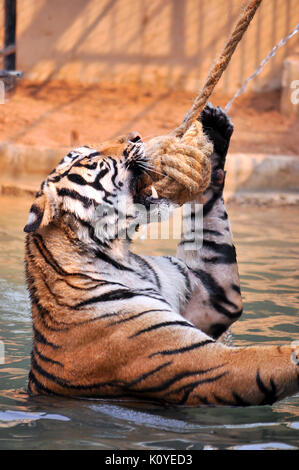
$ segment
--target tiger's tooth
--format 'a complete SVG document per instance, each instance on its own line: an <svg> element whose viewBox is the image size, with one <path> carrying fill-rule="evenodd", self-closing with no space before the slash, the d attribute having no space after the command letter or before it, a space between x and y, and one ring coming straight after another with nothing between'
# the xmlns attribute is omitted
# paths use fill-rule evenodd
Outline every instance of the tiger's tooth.
<svg viewBox="0 0 299 470"><path fill-rule="evenodd" d="M158 197L159 197L157 192L153 185L151 187L152 192L152 196L154 199L158 199Z"/></svg>

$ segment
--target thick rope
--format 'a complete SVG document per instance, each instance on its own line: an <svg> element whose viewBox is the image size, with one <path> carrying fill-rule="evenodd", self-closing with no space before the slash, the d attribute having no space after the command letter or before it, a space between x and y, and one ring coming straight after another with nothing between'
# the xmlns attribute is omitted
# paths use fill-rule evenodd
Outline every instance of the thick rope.
<svg viewBox="0 0 299 470"><path fill-rule="evenodd" d="M199 121L195 121L182 137L169 136L157 137L146 143L146 153L154 163L155 169L147 179L142 182L148 187L145 191L145 195L151 195L151 185L153 184L159 196L170 199L180 205L195 198L193 196L199 194L207 188L210 182L211 170L210 157L213 151L213 145L202 131L202 126Z"/></svg>
<svg viewBox="0 0 299 470"><path fill-rule="evenodd" d="M185 117L183 122L169 135L155 138L146 144L148 154L158 173L151 172L151 178L145 177L143 184L146 188L144 194L150 194L151 190L150 186L153 182L159 196L167 198L181 205L186 202L191 200L206 189L209 183L211 174L210 163L210 156L213 151L213 147L204 136L201 126L197 120L221 76L227 67L239 41L241 40L262 0L250 0L247 6L241 14L232 34L227 41L221 54L212 67L203 88L195 99L192 107Z"/></svg>
<svg viewBox="0 0 299 470"><path fill-rule="evenodd" d="M262 0L251 0L241 15L235 27L233 32L227 41L220 56L212 67L209 73L205 83L202 89L194 101L193 105L181 125L176 128L172 133L180 138L195 120L196 120L200 113L203 109L223 73L226 69L237 46L247 29L254 15Z"/></svg>

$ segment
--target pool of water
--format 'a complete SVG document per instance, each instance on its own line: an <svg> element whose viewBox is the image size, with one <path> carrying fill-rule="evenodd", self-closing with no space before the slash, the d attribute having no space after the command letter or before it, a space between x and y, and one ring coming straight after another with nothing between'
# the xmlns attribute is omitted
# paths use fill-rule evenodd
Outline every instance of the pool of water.
<svg viewBox="0 0 299 470"><path fill-rule="evenodd" d="M0 449L48 449L163 450L238 449L299 449L299 395L284 400L272 406L243 408L221 407L214 408L210 407L192 408L166 407L150 403L95 400L78 400L47 397L29 398L25 392L30 359L32 333L29 303L24 281L23 258L23 229L31 200L26 199L0 198L0 339L4 343L5 362L0 365ZM286 208L282 209L231 207L229 211L238 257L244 303L244 315L233 327L230 341L235 345L247 345L259 343L280 344L299 339L298 304L298 271L299 235L297 222L299 213L298 208ZM139 241L136 248L146 253L153 252L157 254L175 253L175 241Z"/></svg>

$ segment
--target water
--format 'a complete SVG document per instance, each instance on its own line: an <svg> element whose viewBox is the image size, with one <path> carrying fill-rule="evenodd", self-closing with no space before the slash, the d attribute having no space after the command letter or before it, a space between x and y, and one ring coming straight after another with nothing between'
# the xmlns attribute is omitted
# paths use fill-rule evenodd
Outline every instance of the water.
<svg viewBox="0 0 299 470"><path fill-rule="evenodd" d="M299 395L284 400L272 406L241 408L224 407L214 408L210 407L194 408L163 407L157 404L96 400L80 400L46 397L29 398L25 392L30 359L31 343L31 325L29 303L24 283L23 264L23 229L31 200L1 198L0 233L0 336L5 346L5 363L0 365L0 449L75 449L136 450L149 449L153 450L240 449L299 449ZM287 208L282 209L231 207L229 211L238 255L245 309L243 317L233 326L231 340L234 345L248 345L257 343L278 344L299 339L298 306L298 252L299 236L296 223L299 209ZM153 251L157 254L174 252L175 242L157 241L139 241L137 248L145 252Z"/></svg>

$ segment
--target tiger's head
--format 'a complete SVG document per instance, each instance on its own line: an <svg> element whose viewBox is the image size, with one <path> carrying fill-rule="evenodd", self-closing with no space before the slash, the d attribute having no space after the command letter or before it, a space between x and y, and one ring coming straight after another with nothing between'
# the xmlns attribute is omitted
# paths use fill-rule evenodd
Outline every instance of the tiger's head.
<svg viewBox="0 0 299 470"><path fill-rule="evenodd" d="M138 187L141 177L147 172L149 163L145 153L145 146L139 134L134 132L111 141L107 141L99 146L97 150L84 146L73 150L65 156L43 182L31 207L28 220L24 229L26 233L36 232L63 218L77 221L77 231L84 228L102 243L115 239L122 233L126 232L136 218L136 204L143 204L147 207L155 200L155 196L141 197Z"/></svg>

